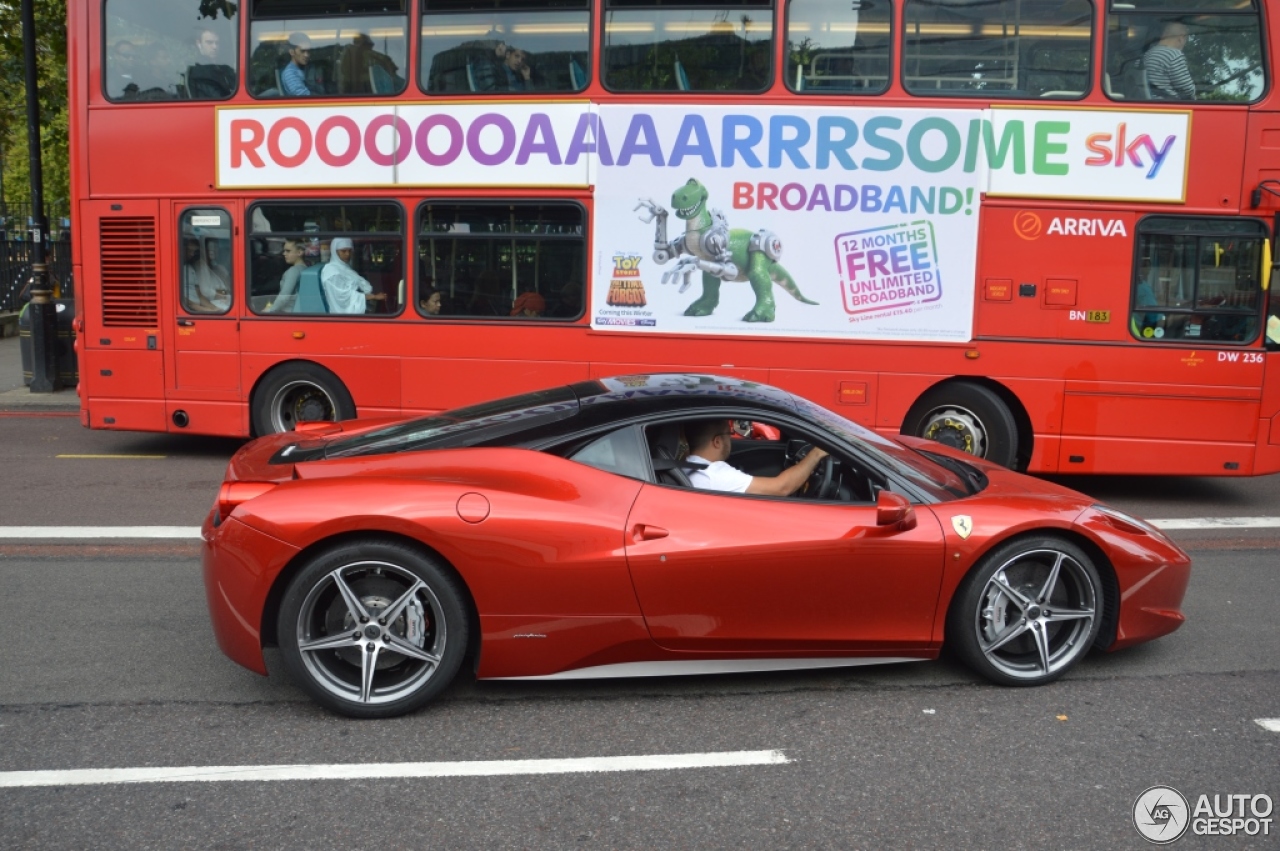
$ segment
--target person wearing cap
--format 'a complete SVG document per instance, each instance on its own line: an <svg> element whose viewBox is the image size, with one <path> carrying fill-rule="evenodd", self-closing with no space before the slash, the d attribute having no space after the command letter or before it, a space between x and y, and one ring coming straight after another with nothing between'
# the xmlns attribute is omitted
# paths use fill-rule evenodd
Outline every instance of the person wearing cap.
<svg viewBox="0 0 1280 851"><path fill-rule="evenodd" d="M288 37L288 53L291 59L281 73L281 84L284 94L294 96L309 96L313 94L306 80L305 69L309 61L312 45L308 36L301 32L295 32Z"/></svg>
<svg viewBox="0 0 1280 851"><path fill-rule="evenodd" d="M330 247L333 255L321 272L321 282L328 305L328 311L332 314L362 314L366 312L366 299L373 300L386 299L384 294L371 295L373 286L350 266L354 251L352 238L339 237L332 240Z"/></svg>
<svg viewBox="0 0 1280 851"><path fill-rule="evenodd" d="M535 292L530 291L520 294L516 299L510 314L512 317L530 318L542 316L546 308L546 302L543 296Z"/></svg>

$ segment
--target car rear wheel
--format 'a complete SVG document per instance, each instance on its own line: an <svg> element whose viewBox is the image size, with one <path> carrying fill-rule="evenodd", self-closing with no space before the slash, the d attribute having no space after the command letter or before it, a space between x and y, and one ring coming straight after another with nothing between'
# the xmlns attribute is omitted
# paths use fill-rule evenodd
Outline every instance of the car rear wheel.
<svg viewBox="0 0 1280 851"><path fill-rule="evenodd" d="M417 710L441 692L458 672L468 642L468 625L462 585L446 567L410 546L388 541L351 542L316 556L293 580L284 595L278 620L278 635L283 661L292 676L317 702L340 714L361 718L393 717Z"/></svg>
<svg viewBox="0 0 1280 851"><path fill-rule="evenodd" d="M1064 539L1041 537L1012 542L995 550L965 579L952 603L948 621L948 639L961 659L978 673L995 682L1008 685L1039 685L1059 678L1089 652L1102 621L1102 587L1098 572L1089 557L1079 548Z"/></svg>
<svg viewBox="0 0 1280 851"><path fill-rule="evenodd" d="M328 370L310 363L291 363L280 366L267 375L253 395L252 416L254 433L259 436L292 431L298 423L310 421L337 421L355 418L356 410L351 395L341 381Z"/></svg>
<svg viewBox="0 0 1280 851"><path fill-rule="evenodd" d="M1012 413L997 393L982 385L956 380L931 389L920 398L907 413L902 429L903 433L928 438L1012 469L1018 459L1018 436L1016 422Z"/></svg>

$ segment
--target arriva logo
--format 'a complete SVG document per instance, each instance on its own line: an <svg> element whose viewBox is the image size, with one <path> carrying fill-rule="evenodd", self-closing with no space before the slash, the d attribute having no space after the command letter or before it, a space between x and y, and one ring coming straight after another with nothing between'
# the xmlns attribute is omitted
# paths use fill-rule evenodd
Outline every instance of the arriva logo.
<svg viewBox="0 0 1280 851"><path fill-rule="evenodd" d="M1086 147L1095 154L1084 161L1086 166L1108 166L1123 167L1127 162L1133 166L1142 168L1151 165L1145 177L1150 180L1155 178L1177 139L1177 135L1169 135L1158 149L1149 134L1139 135L1130 142L1125 138L1128 130L1126 123L1120 122L1114 135L1110 133L1097 133L1089 135L1086 140Z"/></svg>
<svg viewBox="0 0 1280 851"><path fill-rule="evenodd" d="M1042 221L1038 215L1029 211L1021 211L1015 215L1013 222L1014 231L1020 237L1026 240L1034 240L1040 236L1043 230Z"/></svg>
<svg viewBox="0 0 1280 851"><path fill-rule="evenodd" d="M1030 211L1022 211L1014 216L1013 227L1016 234L1024 240L1036 240L1043 234L1053 235L1099 237L1128 236L1124 221L1120 219L1110 219L1054 216L1046 230L1039 215Z"/></svg>

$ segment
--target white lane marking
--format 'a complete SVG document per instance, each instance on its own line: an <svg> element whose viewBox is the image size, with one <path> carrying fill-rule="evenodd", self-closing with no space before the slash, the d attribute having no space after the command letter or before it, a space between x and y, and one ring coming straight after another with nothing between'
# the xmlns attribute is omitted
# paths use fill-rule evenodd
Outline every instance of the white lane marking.
<svg viewBox="0 0 1280 851"><path fill-rule="evenodd" d="M326 780L455 777L667 770L789 764L791 760L780 750L753 751L564 759L356 764L251 766L208 766L0 772L0 788L171 782Z"/></svg>
<svg viewBox="0 0 1280 851"><path fill-rule="evenodd" d="M1224 529L1247 528L1275 528L1280 527L1280 517L1209 517L1203 518L1156 519L1147 521L1153 525L1163 530Z"/></svg>
<svg viewBox="0 0 1280 851"><path fill-rule="evenodd" d="M1260 718L1255 720L1256 723L1265 729L1272 732L1280 732L1280 718Z"/></svg>
<svg viewBox="0 0 1280 851"><path fill-rule="evenodd" d="M154 538L177 539L199 539L201 534L200 527L170 526L0 526L0 539L79 539L102 538Z"/></svg>

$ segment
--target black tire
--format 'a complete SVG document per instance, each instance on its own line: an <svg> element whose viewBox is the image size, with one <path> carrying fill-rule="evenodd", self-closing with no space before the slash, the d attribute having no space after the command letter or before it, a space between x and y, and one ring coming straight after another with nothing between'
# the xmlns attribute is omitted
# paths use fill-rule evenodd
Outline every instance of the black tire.
<svg viewBox="0 0 1280 851"><path fill-rule="evenodd" d="M260 436L293 430L297 422L312 421L337 421L355 418L356 410L352 397L341 381L329 371L314 364L298 362L280 365L266 375L252 396L252 422L254 434Z"/></svg>
<svg viewBox="0 0 1280 851"><path fill-rule="evenodd" d="M293 679L318 703L339 714L359 718L388 718L416 711L438 695L453 680L465 656L470 630L463 586L451 571L431 557L404 543L372 540L349 542L315 556L293 579L283 597L277 623L282 660Z"/></svg>
<svg viewBox="0 0 1280 851"><path fill-rule="evenodd" d="M902 433L931 439L1009 468L1015 465L1018 455L1018 433L1014 416L1002 399L993 391L982 385L958 381L938 386L925 393L909 410L902 427Z"/></svg>
<svg viewBox="0 0 1280 851"><path fill-rule="evenodd" d="M994 550L965 578L952 601L947 620L947 643L960 659L979 674L997 683L1016 686L1042 685L1059 678L1089 652L1104 619L1104 591L1098 572L1087 553L1068 541L1047 535L1013 541Z"/></svg>

